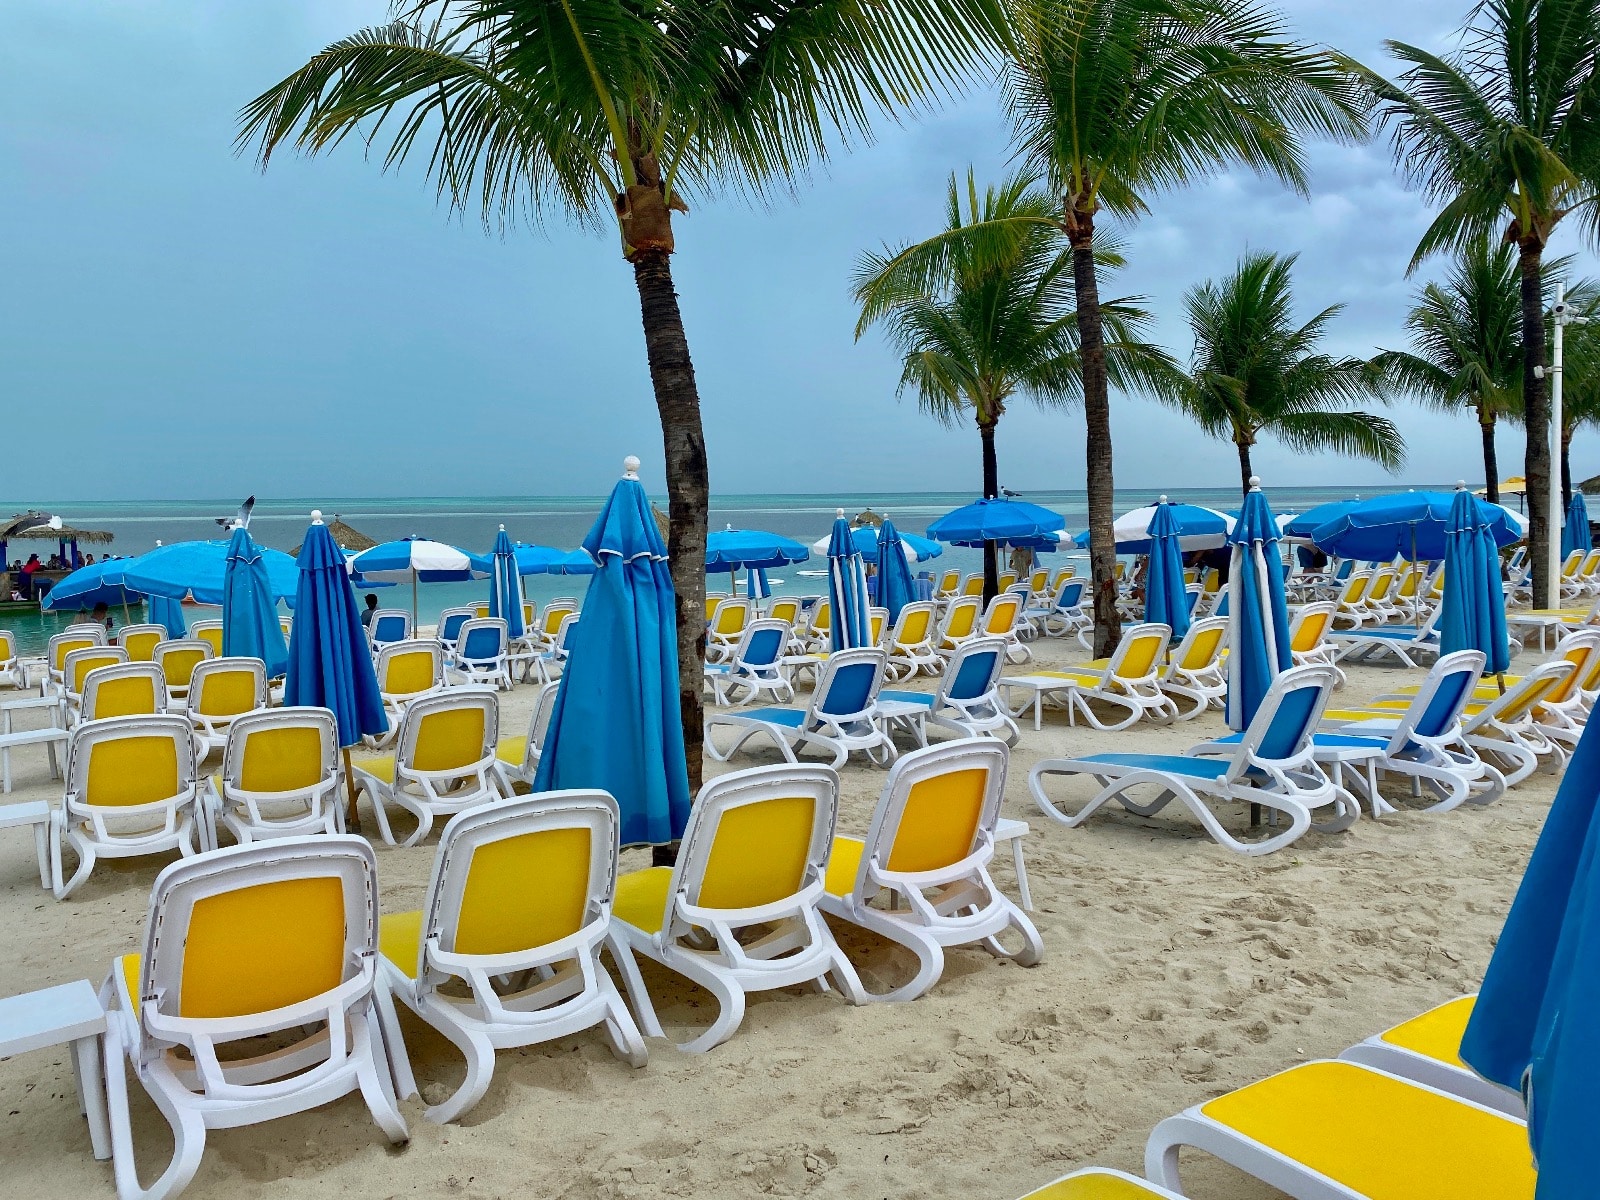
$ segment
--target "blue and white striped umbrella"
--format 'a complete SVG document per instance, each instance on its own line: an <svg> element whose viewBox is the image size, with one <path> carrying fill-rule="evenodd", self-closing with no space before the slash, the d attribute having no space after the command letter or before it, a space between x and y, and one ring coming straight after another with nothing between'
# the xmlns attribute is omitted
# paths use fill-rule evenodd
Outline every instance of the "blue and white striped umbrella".
<svg viewBox="0 0 1600 1200"><path fill-rule="evenodd" d="M1257 480L1253 478L1238 519L1227 539L1232 549L1227 597L1229 608L1229 636L1227 722L1231 729L1242 731L1249 725L1277 674L1293 666L1289 635L1289 622L1279 550L1279 529Z"/></svg>
<svg viewBox="0 0 1600 1200"><path fill-rule="evenodd" d="M499 528L491 554L492 576L489 611L491 616L506 619L509 639L516 640L524 635L522 581L514 547L502 523Z"/></svg>
<svg viewBox="0 0 1600 1200"><path fill-rule="evenodd" d="M867 582L863 557L856 551L850 527L844 516L844 510L838 509L828 549L829 569L829 591L831 611L831 646L834 651L870 646L871 641Z"/></svg>

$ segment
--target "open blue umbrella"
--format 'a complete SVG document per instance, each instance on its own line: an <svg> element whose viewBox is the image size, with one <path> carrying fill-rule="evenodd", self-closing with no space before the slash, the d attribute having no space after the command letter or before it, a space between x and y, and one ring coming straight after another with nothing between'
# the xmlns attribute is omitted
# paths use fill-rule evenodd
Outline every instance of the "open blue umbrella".
<svg viewBox="0 0 1600 1200"><path fill-rule="evenodd" d="M1451 492L1408 491L1362 501L1331 521L1313 529L1312 539L1324 552L1351 559L1387 562L1401 556L1410 561L1429 561L1443 559L1446 527L1455 496ZM1526 532L1523 519L1502 506L1476 500L1482 507L1484 520L1497 546L1504 546L1521 539Z"/></svg>
<svg viewBox="0 0 1600 1200"><path fill-rule="evenodd" d="M829 545L829 591L831 611L830 637L832 650L837 651L871 645L868 590L863 558L855 549L849 525L845 519L843 509L838 509Z"/></svg>
<svg viewBox="0 0 1600 1200"><path fill-rule="evenodd" d="M1059 514L1035 504L1001 497L981 499L944 515L928 526L928 537L962 546L982 546L987 540L1022 547L1054 549L1059 542L1054 534L1065 526L1065 519Z"/></svg>
<svg viewBox="0 0 1600 1200"><path fill-rule="evenodd" d="M706 573L732 570L736 568L772 568L808 560L811 551L799 542L776 534L757 530L737 530L729 526L723 530L711 532L707 537Z"/></svg>
<svg viewBox="0 0 1600 1200"><path fill-rule="evenodd" d="M142 595L125 587L123 583L123 570L129 559L111 559L79 568L56 583L45 596L42 607L51 611L90 609L101 603L111 606L136 604L142 601Z"/></svg>
<svg viewBox="0 0 1600 1200"><path fill-rule="evenodd" d="M228 547L222 604L222 653L226 656L258 658L265 662L268 678L275 678L283 674L287 668L288 654L277 612L277 597L273 594L262 549L251 538L245 525L234 527Z"/></svg>
<svg viewBox="0 0 1600 1200"><path fill-rule="evenodd" d="M1441 654L1470 649L1482 651L1486 659L1485 673L1503 674L1509 666L1510 651L1507 638L1504 597L1499 556L1483 506L1463 486L1459 484L1449 518L1444 548L1444 585L1439 625Z"/></svg>
<svg viewBox="0 0 1600 1200"><path fill-rule="evenodd" d="M909 560L921 562L940 556L944 551L943 545L937 541L898 530L903 552ZM869 525L852 527L851 538L856 549L866 560L877 560L881 531ZM832 535L828 535L812 544L812 550L818 553L826 554Z"/></svg>
<svg viewBox="0 0 1600 1200"><path fill-rule="evenodd" d="M1348 499L1331 501L1311 507L1291 518L1281 526L1284 537L1309 541L1316 529L1341 517L1363 501L1358 496Z"/></svg>
<svg viewBox="0 0 1600 1200"><path fill-rule="evenodd" d="M219 605L223 603L230 545L229 541L190 541L161 546L124 563L123 582L129 588L151 596L164 596L179 600L190 598L202 604ZM259 551L264 569L267 593L274 602L295 594L298 580L294 559L280 551L263 548Z"/></svg>
<svg viewBox="0 0 1600 1200"><path fill-rule="evenodd" d="M1600 994L1600 821L1596 820L1600 778L1600 726L1587 726L1569 763L1493 953L1460 1048L1460 1057L1482 1077L1523 1094L1528 1109L1530 1142L1538 1167L1537 1196L1542 1200L1558 1200L1593 1195L1597 1168L1595 1129L1600 1123L1600 1023L1595 1016L1595 997Z"/></svg>
<svg viewBox="0 0 1600 1200"><path fill-rule="evenodd" d="M1173 525L1180 552L1218 548L1225 544L1228 534L1235 524L1234 518L1223 512L1202 506L1171 502L1164 499L1159 503L1133 510L1116 518L1112 527L1118 554L1150 554L1152 533L1151 524L1159 510L1165 510ZM1090 531L1084 530L1073 539L1079 548L1089 548L1091 538Z"/></svg>
<svg viewBox="0 0 1600 1200"><path fill-rule="evenodd" d="M345 748L345 777L349 788L347 829L358 829L353 775L347 750L365 735L383 734L388 728L366 632L361 622L346 560L323 523L321 513L314 511L297 562L298 582L283 703L326 708L335 714L340 747Z"/></svg>
<svg viewBox="0 0 1600 1200"><path fill-rule="evenodd" d="M590 584L583 613L568 637L569 658L562 676L539 761L534 791L598 787L611 793L621 806L621 843L664 845L682 836L691 804L684 747L679 688L675 595L667 563L667 553L637 474L638 460L631 457L583 545L600 567Z"/></svg>
<svg viewBox="0 0 1600 1200"><path fill-rule="evenodd" d="M501 617L507 621L509 639L521 638L525 631L523 619L523 594L520 569L517 562L513 545L502 523L499 528L491 555L492 577L489 612L492 617Z"/></svg>
<svg viewBox="0 0 1600 1200"><path fill-rule="evenodd" d="M150 596L149 601L149 616L152 623L164 626L170 639L181 639L187 635L187 627L181 600L164 596Z"/></svg>
<svg viewBox="0 0 1600 1200"><path fill-rule="evenodd" d="M1241 732L1248 726L1278 673L1292 667L1287 606L1279 550L1279 529L1258 482L1254 477L1229 540L1231 552L1228 588L1229 645L1226 717L1230 728Z"/></svg>
<svg viewBox="0 0 1600 1200"><path fill-rule="evenodd" d="M1575 550L1588 551L1593 548L1585 498L1581 491L1573 491L1562 530L1562 553L1563 559Z"/></svg>
<svg viewBox="0 0 1600 1200"><path fill-rule="evenodd" d="M885 518L878 534L877 579L877 605L888 610L888 619L891 625L898 617L902 608L916 599L916 593L906 553L902 546L902 536L889 519Z"/></svg>
<svg viewBox="0 0 1600 1200"><path fill-rule="evenodd" d="M544 573L562 575L593 575L597 569L594 561L582 548L566 551L555 548L516 542L514 549L519 573L524 576Z"/></svg>
<svg viewBox="0 0 1600 1200"><path fill-rule="evenodd" d="M1148 524L1149 541L1148 566L1145 578L1145 617L1146 621L1170 625L1174 638L1181 638L1187 633L1191 620L1179 542L1178 528L1171 512L1172 506L1164 495L1156 507L1156 513Z"/></svg>

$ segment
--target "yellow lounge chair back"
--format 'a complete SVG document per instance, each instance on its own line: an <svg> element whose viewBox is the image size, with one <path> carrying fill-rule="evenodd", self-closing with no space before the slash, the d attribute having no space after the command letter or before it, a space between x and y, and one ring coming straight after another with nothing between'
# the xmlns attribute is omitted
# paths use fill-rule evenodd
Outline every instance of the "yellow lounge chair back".
<svg viewBox="0 0 1600 1200"><path fill-rule="evenodd" d="M260 659L236 657L210 659L197 664L191 676L188 706L194 712L209 717L235 717L266 706L267 698L265 667Z"/></svg>
<svg viewBox="0 0 1600 1200"><path fill-rule="evenodd" d="M337 771L337 729L331 712L322 708L290 707L267 710L241 718L231 727L222 772L230 787L259 796L288 795L304 792L328 781Z"/></svg>
<svg viewBox="0 0 1600 1200"><path fill-rule="evenodd" d="M921 646L929 640L933 611L932 604L914 603L904 606L898 620L894 642L895 647L908 647Z"/></svg>
<svg viewBox="0 0 1600 1200"><path fill-rule="evenodd" d="M1196 624L1192 629L1192 636L1185 636L1186 650L1178 665L1181 669L1190 671L1201 670L1214 664L1219 659L1227 628L1226 620L1218 619L1214 624L1210 621Z"/></svg>
<svg viewBox="0 0 1600 1200"><path fill-rule="evenodd" d="M372 848L358 838L340 835L307 841L256 843L173 864L158 876L152 897L143 955L123 960L138 970L136 995L142 1005L155 1005L164 1025L263 1015L328 997L330 1008L341 1001L330 994L355 981L370 982L375 961L376 871ZM316 1023L318 1015L308 1014L306 1023Z"/></svg>
<svg viewBox="0 0 1600 1200"><path fill-rule="evenodd" d="M560 630L562 623L566 616L578 612L578 606L570 601L552 601L545 609L540 626L542 633L548 638L553 638Z"/></svg>
<svg viewBox="0 0 1600 1200"><path fill-rule="evenodd" d="M705 619L709 623L713 620L718 606L729 597L727 593L721 593L707 592L705 598Z"/></svg>
<svg viewBox="0 0 1600 1200"><path fill-rule="evenodd" d="M782 598L771 601L767 613L767 619L773 619L783 621L792 627L799 617L800 605L798 599L790 598Z"/></svg>
<svg viewBox="0 0 1600 1200"><path fill-rule="evenodd" d="M466 774L479 765L493 760L498 736L498 699L492 691L460 690L420 698L407 708L399 735L399 766L421 773L453 775Z"/></svg>
<svg viewBox="0 0 1600 1200"><path fill-rule="evenodd" d="M0 630L0 664L9 665L16 660L16 643L14 635L8 630Z"/></svg>
<svg viewBox="0 0 1600 1200"><path fill-rule="evenodd" d="M1123 680L1144 680L1156 674L1170 637L1170 627L1158 624L1140 624L1127 631L1107 667L1108 676Z"/></svg>
<svg viewBox="0 0 1600 1200"><path fill-rule="evenodd" d="M1407 564L1400 577L1400 584L1396 592L1397 599L1410 600L1416 596L1421 578L1421 567L1417 564Z"/></svg>
<svg viewBox="0 0 1600 1200"><path fill-rule="evenodd" d="M831 602L826 599L822 599L814 606L811 624L811 629L814 634L825 634L831 632Z"/></svg>
<svg viewBox="0 0 1600 1200"><path fill-rule="evenodd" d="M403 698L417 695L431 690L438 685L442 668L442 655L438 642L414 639L388 645L380 652L378 663L379 692L386 696Z"/></svg>
<svg viewBox="0 0 1600 1200"><path fill-rule="evenodd" d="M888 615L887 609L875 608L869 608L869 630L870 644L874 646L882 645Z"/></svg>
<svg viewBox="0 0 1600 1200"><path fill-rule="evenodd" d="M1578 550L1572 550L1567 556L1563 563L1561 574L1564 580L1570 580L1577 572L1578 567L1585 557L1585 552Z"/></svg>
<svg viewBox="0 0 1600 1200"><path fill-rule="evenodd" d="M90 671L103 667L121 664L127 661L127 652L121 647L100 646L74 650L67 655L63 665L63 678L69 692L81 696L85 678Z"/></svg>
<svg viewBox="0 0 1600 1200"><path fill-rule="evenodd" d="M1381 602L1386 600L1394 582L1395 572L1389 568L1383 568L1376 572L1372 579L1367 592L1366 599L1368 603Z"/></svg>
<svg viewBox="0 0 1600 1200"><path fill-rule="evenodd" d="M728 638L736 638L743 630L748 621L750 608L749 601L741 598L729 598L722 601L717 605L712 617L712 628L714 632Z"/></svg>
<svg viewBox="0 0 1600 1200"><path fill-rule="evenodd" d="M222 623L218 621L199 621L192 624L188 633L188 638L206 642L211 648L213 658L221 656L223 652L222 646L223 634Z"/></svg>
<svg viewBox="0 0 1600 1200"><path fill-rule="evenodd" d="M430 966L454 973L466 965L492 972L509 968L516 957L576 936L587 927L607 921L615 885L620 817L615 799L601 790L548 792L466 811L452 818L442 834L423 912L425 923L418 956L428 959L430 938L438 948L432 962L418 961L420 979Z"/></svg>
<svg viewBox="0 0 1600 1200"><path fill-rule="evenodd" d="M833 771L815 766L790 764L748 770L718 777L704 786L692 810L669 891L668 932L675 937L687 932L686 916L702 910L732 914L767 908L778 910L803 903L805 895L820 895L838 805L838 777ZM674 922L673 906L683 908Z"/></svg>
<svg viewBox="0 0 1600 1200"><path fill-rule="evenodd" d="M165 682L158 667L152 662L127 662L100 668L84 677L80 715L84 722L124 716L153 715L165 711L167 702Z"/></svg>
<svg viewBox="0 0 1600 1200"><path fill-rule="evenodd" d="M1125 560L1117 559L1114 565L1114 578L1119 584L1123 581L1126 575L1127 566Z"/></svg>
<svg viewBox="0 0 1600 1200"><path fill-rule="evenodd" d="M984 589L984 582L982 573L976 573L968 575L962 589L964 595L981 597Z"/></svg>
<svg viewBox="0 0 1600 1200"><path fill-rule="evenodd" d="M1008 591L1012 587L1016 585L1018 581L1018 575L1014 572L1006 572L999 575L998 580L998 590L1002 592Z"/></svg>
<svg viewBox="0 0 1600 1200"><path fill-rule="evenodd" d="M943 640L951 643L973 636L975 632L980 611L980 603L976 598L964 597L952 603L947 612L942 630Z"/></svg>
<svg viewBox="0 0 1600 1200"><path fill-rule="evenodd" d="M188 721L174 714L107 718L80 725L74 734L69 751L67 791L75 807L118 809L156 803L177 797L193 787L195 772L193 737Z"/></svg>
<svg viewBox="0 0 1600 1200"><path fill-rule="evenodd" d="M1373 576L1367 572L1354 572L1345 582L1338 601L1341 609L1346 609L1360 605L1365 598L1368 586Z"/></svg>
<svg viewBox="0 0 1600 1200"><path fill-rule="evenodd" d="M961 580L960 572L956 570L947 570L941 574L937 590L942 595L949 595L954 593L960 588Z"/></svg>
<svg viewBox="0 0 1600 1200"><path fill-rule="evenodd" d="M1056 570L1051 578L1050 590L1053 591L1057 589L1065 582L1075 576L1076 572L1075 566L1069 564Z"/></svg>
<svg viewBox="0 0 1600 1200"><path fill-rule="evenodd" d="M490 611L490 606L485 603L480 603L473 606L474 617L477 619L487 619L492 615Z"/></svg>
<svg viewBox="0 0 1600 1200"><path fill-rule="evenodd" d="M1297 613L1291 624L1291 651L1297 653L1308 653L1321 645L1334 613L1331 605L1306 605Z"/></svg>
<svg viewBox="0 0 1600 1200"><path fill-rule="evenodd" d="M1007 637L1013 633L1021 610L1021 598L1015 595L1003 592L991 601L983 623L984 632L991 636Z"/></svg>
<svg viewBox="0 0 1600 1200"><path fill-rule="evenodd" d="M1569 637L1567 647L1560 657L1573 664L1573 671L1550 688L1541 700L1542 704L1561 704L1571 699L1600 664L1600 637L1586 633L1577 637Z"/></svg>
<svg viewBox="0 0 1600 1200"><path fill-rule="evenodd" d="M155 646L169 637L164 627L157 625L128 625L119 630L118 642L127 652L129 662L153 662Z"/></svg>
<svg viewBox="0 0 1600 1200"><path fill-rule="evenodd" d="M154 660L162 670L169 693L175 688L188 688L195 667L201 662L214 656L210 643L195 639L175 639L159 643L154 653Z"/></svg>
<svg viewBox="0 0 1600 1200"><path fill-rule="evenodd" d="M290 617L279 617L280 629L285 640L286 645L292 640L293 626L293 619Z"/></svg>
<svg viewBox="0 0 1600 1200"><path fill-rule="evenodd" d="M1041 595L1045 593L1049 583L1049 573L1047 569L1036 569L1030 574L1029 581L1030 592L1035 595Z"/></svg>
<svg viewBox="0 0 1600 1200"><path fill-rule="evenodd" d="M530 630L535 627L536 619L536 604L525 600L522 605L522 612L523 626L525 630Z"/></svg>
<svg viewBox="0 0 1600 1200"><path fill-rule="evenodd" d="M1560 684L1568 682L1576 673L1574 665L1566 659L1557 659L1543 665L1508 691L1496 716L1500 722L1514 723L1525 719L1553 688Z"/></svg>
<svg viewBox="0 0 1600 1200"><path fill-rule="evenodd" d="M90 649L103 644L100 638L84 634L59 634L50 638L48 646L48 661L50 668L58 677L62 676L67 655L75 651Z"/></svg>

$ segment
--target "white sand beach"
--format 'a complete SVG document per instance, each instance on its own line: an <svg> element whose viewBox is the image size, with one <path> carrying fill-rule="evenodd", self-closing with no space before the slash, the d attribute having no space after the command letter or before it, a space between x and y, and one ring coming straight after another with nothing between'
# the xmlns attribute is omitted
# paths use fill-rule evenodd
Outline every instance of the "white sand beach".
<svg viewBox="0 0 1600 1200"><path fill-rule="evenodd" d="M1144 1138L1161 1117L1309 1057L1332 1055L1394 1021L1472 989L1480 977L1555 788L1553 777L1538 774L1494 805L1432 816L1409 811L1335 835L1310 834L1280 853L1249 860L1219 848L1177 807L1153 819L1106 812L1076 831L1047 822L1027 796L1026 771L1042 757L1103 749L1180 750L1224 730L1219 713L1175 725L1096 734L1047 711L1043 732L1028 727L1012 758L1005 813L1030 821L1026 858L1046 960L1028 970L971 949L949 953L943 980L915 1003L850 1008L835 995L796 990L753 997L741 1030L711 1054L689 1055L653 1038L648 1066L636 1071L613 1057L596 1031L531 1050L501 1052L490 1093L459 1125L433 1126L407 1101L410 1146L393 1151L354 1095L320 1110L244 1130L212 1132L191 1198L375 1196L547 1197L618 1200L663 1196L1010 1200L1075 1167L1095 1163L1141 1172ZM113 957L137 947L150 883L166 859L101 864L80 891L59 904L38 888L31 840L19 830L0 839L0 921L6 929L5 994L86 977L98 985ZM0 1063L0 1153L8 1195L39 1199L111 1194L111 1166L92 1160L65 1052L41 1050ZM381 903L386 912L419 905L434 841L416 850L378 849ZM425 1095L460 1079L461 1061L443 1040L403 1015L408 1043ZM1210 1160L1185 1158L1185 1186L1198 1200L1255 1200L1275 1193ZM706 997L680 978L646 968L669 1034L703 1022ZM841 937L872 988L905 976L909 955L849 931ZM853 762L844 772L843 831L863 832L885 772ZM145 1180L164 1166L170 1142L165 1124L135 1084L132 1099ZM58 795L40 751L18 753L16 802ZM1414 673L1356 667L1338 702L1356 701L1417 677ZM522 687L503 699L502 731L521 732L533 691ZM1034 653L1050 664L1083 657L1074 644L1047 640ZM993 874L1014 895L1011 862L1002 852ZM1059 794L1087 799L1091 785L1063 781ZM738 757L734 767L776 760L775 752ZM623 869L648 862L631 850Z"/></svg>

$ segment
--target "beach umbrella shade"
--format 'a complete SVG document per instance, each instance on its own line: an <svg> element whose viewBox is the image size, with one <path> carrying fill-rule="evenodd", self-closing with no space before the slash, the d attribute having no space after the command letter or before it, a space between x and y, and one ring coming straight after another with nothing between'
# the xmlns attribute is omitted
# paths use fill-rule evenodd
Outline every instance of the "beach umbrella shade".
<svg viewBox="0 0 1600 1200"><path fill-rule="evenodd" d="M810 550L800 542L769 532L754 530L737 530L729 526L723 530L710 533L707 538L706 569L707 574L739 568L772 568L805 561L810 557Z"/></svg>
<svg viewBox="0 0 1600 1200"><path fill-rule="evenodd" d="M1492 517L1484 511L1486 507L1459 484L1449 519L1443 555L1444 584L1439 626L1441 655L1467 649L1482 651L1486 660L1485 672L1501 676L1509 666L1509 650L1499 554L1487 524Z"/></svg>
<svg viewBox="0 0 1600 1200"><path fill-rule="evenodd" d="M598 787L615 796L621 808L621 843L663 845L682 837L691 804L684 747L678 680L676 602L664 544L637 476L638 460L631 457L583 545L599 566L589 587L582 615L568 637L569 657L560 682L538 766L534 791Z"/></svg>
<svg viewBox="0 0 1600 1200"><path fill-rule="evenodd" d="M1280 527L1286 538L1309 541L1317 528L1339 518L1361 503L1361 498L1357 497L1332 501L1313 506L1300 513L1281 520Z"/></svg>
<svg viewBox="0 0 1600 1200"><path fill-rule="evenodd" d="M1587 552L1593 548L1586 503L1582 491L1574 491L1571 497L1562 531L1562 553L1563 559L1575 550Z"/></svg>
<svg viewBox="0 0 1600 1200"><path fill-rule="evenodd" d="M838 509L828 550L829 566L828 570L831 613L830 627L831 647L835 651L871 645L868 590L863 558L855 549L850 528L844 517L843 509Z"/></svg>
<svg viewBox="0 0 1600 1200"><path fill-rule="evenodd" d="M265 662L268 679L284 675L287 666L288 654L277 612L277 596L273 595L263 550L251 538L246 527L239 524L232 532L227 553L222 604L222 652L225 656L257 658Z"/></svg>
<svg viewBox="0 0 1600 1200"><path fill-rule="evenodd" d="M98 604L123 607L126 615L127 605L141 603L143 595L124 587L123 567L131 560L113 559L79 568L57 582L45 596L42 606L47 611L64 611L93 608Z"/></svg>
<svg viewBox="0 0 1600 1200"><path fill-rule="evenodd" d="M351 569L373 581L412 582L413 598L413 621L418 619L417 583L456 582L486 578L493 574L489 560L459 548L413 535L406 538L380 544L358 554L351 561Z"/></svg>
<svg viewBox="0 0 1600 1200"><path fill-rule="evenodd" d="M981 547L988 541L1032 548L1055 548L1055 532L1065 528L1065 518L1036 504L1003 498L981 499L944 515L928 526L928 537L956 545Z"/></svg>
<svg viewBox="0 0 1600 1200"><path fill-rule="evenodd" d="M1165 508L1172 521L1178 539L1178 549L1183 552L1218 548L1224 545L1235 524L1235 519L1227 514L1207 507L1163 501L1160 505L1145 506L1126 513L1114 520L1113 529L1117 552L1121 554L1149 554L1151 546L1150 525L1159 508ZM1088 548L1091 534L1085 529L1074 539L1079 548Z"/></svg>
<svg viewBox="0 0 1600 1200"><path fill-rule="evenodd" d="M513 640L523 637L525 630L523 619L523 594L520 569L517 562L514 547L502 523L499 528L491 555L492 578L489 610L491 616L503 618L507 622L509 638Z"/></svg>
<svg viewBox="0 0 1600 1200"><path fill-rule="evenodd" d="M1177 525L1171 514L1172 505L1162 496L1148 525L1149 541L1148 566L1145 578L1145 620L1171 626L1174 639L1180 639L1187 633L1191 619L1186 590Z"/></svg>
<svg viewBox="0 0 1600 1200"><path fill-rule="evenodd" d="M902 547L902 536L886 516L878 533L877 582L877 597L879 606L888 610L888 619L891 624L897 619L903 607L917 598L906 551Z"/></svg>
<svg viewBox="0 0 1600 1200"><path fill-rule="evenodd" d="M1454 500L1454 492L1410 491L1363 500L1340 515L1313 530L1311 538L1324 552L1351 559L1385 562L1401 557L1411 561L1430 561L1443 559L1446 527ZM1486 526L1498 547L1520 540L1526 533L1526 520L1502 506L1480 501Z"/></svg>
<svg viewBox="0 0 1600 1200"><path fill-rule="evenodd" d="M166 630L169 638L174 639L184 638L188 632L181 600L164 596L150 596L149 601L149 616L152 623L160 625Z"/></svg>
<svg viewBox="0 0 1600 1200"><path fill-rule="evenodd" d="M124 563L123 582L130 589L152 596L163 596L179 600L190 598L199 603L220 606L224 600L226 576L231 543L227 541L190 541L161 546ZM260 547L259 552L264 574L266 593L273 602L295 595L298 578L294 559L280 551Z"/></svg>
<svg viewBox="0 0 1600 1200"><path fill-rule="evenodd" d="M1600 722L1586 727L1572 756L1494 950L1460 1046L1460 1057L1480 1076L1523 1095L1530 1115L1529 1138L1538 1169L1537 1197L1547 1200L1593 1195L1597 1168L1595 1129L1600 1120L1600 1022L1595 1019L1595 997L1600 994L1600 830L1596 801L1600 794Z"/></svg>
<svg viewBox="0 0 1600 1200"><path fill-rule="evenodd" d="M1289 622L1279 547L1279 530L1257 479L1253 477L1240 516L1228 538L1230 549L1230 570L1227 593L1229 626L1228 682L1226 715L1229 728L1240 732L1247 727L1277 675L1293 666L1289 635Z"/></svg>
<svg viewBox="0 0 1600 1200"><path fill-rule="evenodd" d="M593 575L597 568L593 559L582 548L566 551L551 547L521 543L515 543L514 550L519 573L524 576L543 573L563 575Z"/></svg>
<svg viewBox="0 0 1600 1200"><path fill-rule="evenodd" d="M899 537L903 553L912 562L927 561L943 554L944 548L942 544L929 538L899 531ZM851 532L851 538L856 550L867 560L876 560L879 552L880 530L872 526L853 526ZM812 551L826 555L832 537L831 532L811 545Z"/></svg>
<svg viewBox="0 0 1600 1200"><path fill-rule="evenodd" d="M346 559L323 525L320 512L314 511L297 563L297 589L283 704L322 707L333 711L344 756L348 797L347 830L359 830L353 774L347 749L367 735L380 735L388 729L366 631L362 625Z"/></svg>

